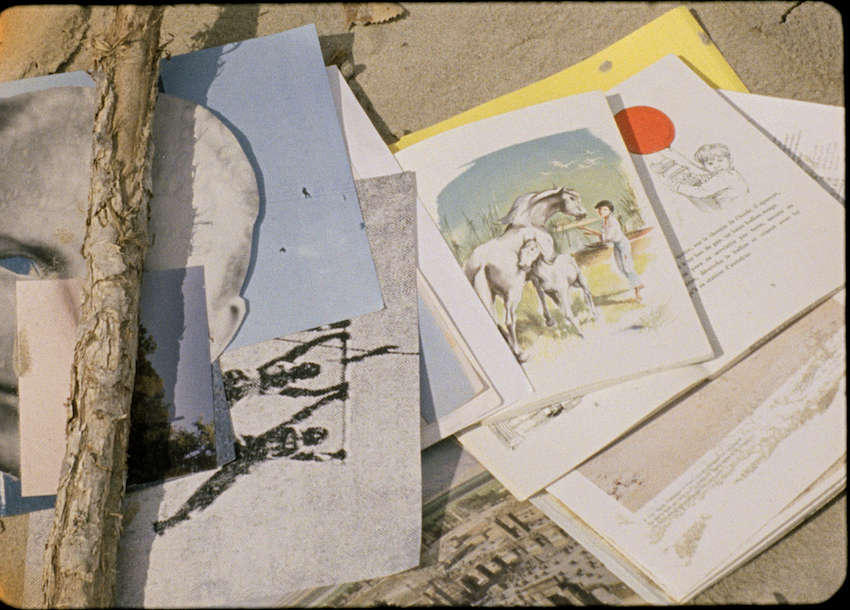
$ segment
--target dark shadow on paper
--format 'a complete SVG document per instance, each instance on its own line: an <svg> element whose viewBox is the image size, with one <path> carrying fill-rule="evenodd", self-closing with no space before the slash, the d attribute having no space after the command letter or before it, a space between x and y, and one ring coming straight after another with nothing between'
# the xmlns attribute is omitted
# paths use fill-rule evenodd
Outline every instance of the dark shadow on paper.
<svg viewBox="0 0 850 610"><path fill-rule="evenodd" d="M35 496L21 497L21 483L20 479L5 472L0 472L0 518L8 516L12 516L41 510L52 509L55 504L56 495Z"/></svg>
<svg viewBox="0 0 850 610"><path fill-rule="evenodd" d="M422 346L421 336L419 342L420 358L419 362L420 366L420 409L422 417L430 424L435 423L438 419L431 387L428 381L429 378L426 360L426 353Z"/></svg>
<svg viewBox="0 0 850 610"><path fill-rule="evenodd" d="M223 62L223 53L220 46L257 37L260 4L229 4L221 6L216 20L210 28L192 36L199 49L218 48L218 52L211 51L207 53L195 55L199 59L193 63L193 79L196 80L201 97L195 101L209 110L230 129L243 149L255 173L259 195L259 212L254 226L251 255L243 288L249 284L256 264L259 236L259 228L265 215L266 203L263 175L249 141L235 126L219 113L208 108L207 95L210 86L220 72ZM165 94L169 92L160 79L161 87ZM167 65L169 59L165 59L162 66ZM250 304L246 301L247 308L250 313Z"/></svg>
<svg viewBox="0 0 850 610"><path fill-rule="evenodd" d="M122 527L125 532L132 527L135 534L130 544L123 536L119 541L119 566L116 582L116 598L121 606L130 607L143 607L147 579L153 542L156 536L152 528L143 526L156 520L165 493L163 483L149 483L128 491L124 499Z"/></svg>

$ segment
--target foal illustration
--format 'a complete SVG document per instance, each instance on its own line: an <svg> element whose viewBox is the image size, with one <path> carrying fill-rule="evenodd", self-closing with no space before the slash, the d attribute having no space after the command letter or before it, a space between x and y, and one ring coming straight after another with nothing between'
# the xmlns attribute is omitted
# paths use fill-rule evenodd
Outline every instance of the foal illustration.
<svg viewBox="0 0 850 610"><path fill-rule="evenodd" d="M505 315L503 332L513 352L521 362L525 359L517 341L516 328L516 312L531 268L535 261L541 258L542 252L535 234L540 230L526 228L507 231L501 236L488 241L477 248L468 259L464 270L479 297L483 301L494 320L498 323L495 302L496 296L501 297L504 303ZM515 252L511 244L517 240L522 240Z"/></svg>
<svg viewBox="0 0 850 610"><path fill-rule="evenodd" d="M544 295L548 295L560 308L566 319L575 329L580 337L584 337L577 318L572 310L570 295L570 288L575 287L581 289L587 308L594 320L599 320L599 313L594 304L587 279L572 255L564 253L557 256L551 264L547 263L540 256L535 260L530 269L530 277L534 283L540 297L544 316L547 326L553 326L554 322L545 304Z"/></svg>
<svg viewBox="0 0 850 610"><path fill-rule="evenodd" d="M466 261L464 271L480 299L484 302L497 324L499 323L495 308L495 297L500 295L505 305L504 333L513 352L521 362L525 359L516 337L516 310L526 281L533 280L544 308L544 318L550 319L538 281L529 274L533 262L539 259L547 263L554 263L556 256L554 241L550 233L544 228L547 221L559 212L581 220L587 215L581 204L580 196L575 190L564 187L525 194L517 198L501 222L507 226L502 234L478 246Z"/></svg>

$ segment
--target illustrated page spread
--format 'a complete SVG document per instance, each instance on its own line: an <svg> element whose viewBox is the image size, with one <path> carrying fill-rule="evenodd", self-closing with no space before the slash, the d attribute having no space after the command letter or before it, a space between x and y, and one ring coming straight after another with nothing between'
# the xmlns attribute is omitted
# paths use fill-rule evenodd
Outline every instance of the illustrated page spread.
<svg viewBox="0 0 850 610"><path fill-rule="evenodd" d="M652 375L656 381L663 377L664 390L653 384L638 393L643 399L635 401L614 392L604 401L594 392L592 417L583 417L590 410L570 408L580 402L574 398L523 413L517 417L498 416L500 426L469 426L480 421L487 411L456 408L451 416L423 428L423 444L467 428L458 435L463 444L519 497L527 497L611 442L676 394L701 381L706 372L695 365ZM464 112L428 128L406 135L388 148L396 152L446 130L523 107L574 94L609 88L672 52L690 62L711 85L737 92L747 89L687 7L677 7L591 57L552 76ZM469 342L470 348L503 400L502 405L522 404L532 390L499 332L489 323L489 315L459 267L453 265L453 255L425 210L419 214L420 270L434 288L443 315ZM386 158L386 146L339 74L334 68L344 107L344 124L353 166L365 168L366 176L397 172L396 160ZM638 388L648 383L637 378ZM569 432L571 443L562 439ZM547 455L547 460L539 460L540 453Z"/></svg>
<svg viewBox="0 0 850 610"><path fill-rule="evenodd" d="M727 338L719 344L726 354L718 360L664 372L585 395L579 399L527 413L496 415L486 424L460 434L463 444L516 494L527 497L589 457L590 439L596 439L598 449L617 437L603 432L628 419L635 423L721 369L787 321L843 283L843 237L836 241L843 225L843 209L820 187L837 186L844 173L829 168L843 166L843 141L837 142L836 134L843 133L844 119L843 109L735 92L723 93L749 114L745 121L732 106L722 100L699 79L685 72L687 84L708 97L707 108L717 109L750 143L751 150L758 149L768 168L765 173L797 177L792 186L807 193L791 200L795 209L809 208L804 216L781 211L775 197L762 208L772 208L771 212L738 209L739 219L723 220L725 211L701 211L688 201L682 214L698 215L697 222L717 222L711 232L728 225L717 233L717 239L728 233L738 243L717 244L719 260L731 262L761 247L763 270L743 276L724 271L722 264L713 264L715 278L701 290L709 292L707 301L700 300L704 312L712 301L717 307L717 326ZM807 258L812 271L790 273L789 268L777 266L774 261L784 260L792 250L786 249L778 231L770 230L758 244L759 234L779 222L783 232L794 232L793 243L808 242L807 236L821 233L816 227L818 204L804 203L809 200L821 202L827 218L823 247L801 246L794 265ZM755 306L770 284L803 284L800 291L767 307ZM797 166L804 159L820 158L818 182ZM581 403L595 405L593 421L579 417L574 406ZM777 141L795 144L793 160L775 146ZM652 133L674 138L681 137L668 127ZM825 271L830 276L818 289L811 290ZM749 315L758 319L746 328L739 321ZM663 185L656 190L650 180L647 187L657 194L663 194ZM791 227L801 222L810 228L799 230ZM701 256L712 256L713 242ZM636 154L636 163L652 155ZM543 463L538 462L541 454L551 456ZM729 269L741 271L736 261ZM691 226L684 226L682 231L687 236ZM642 92L648 85L634 87ZM765 287L763 292L749 285ZM682 205L681 197L673 206ZM708 312L709 323L715 318Z"/></svg>
<svg viewBox="0 0 850 610"><path fill-rule="evenodd" d="M846 486L846 421L840 421L846 400L845 295L843 290L722 375L609 448L531 499L546 513L590 549L645 598L661 604L688 599L764 549ZM831 168L844 166L844 146L835 135L844 131L844 109L762 96L722 92L729 101L837 199L843 196L841 177ZM780 468L775 460L782 446L794 456L793 463ZM671 444L665 440L671 434L688 442ZM662 538L673 546L660 551ZM753 504L759 512L745 519ZM652 458L644 447L655 446ZM680 454L688 447L691 457Z"/></svg>
<svg viewBox="0 0 850 610"><path fill-rule="evenodd" d="M396 153L402 167L416 171L420 197L480 300L487 307L534 388L533 402L549 402L651 372L707 359L713 354L671 255L664 234L645 195L601 93L593 92L549 102L477 122L435 136Z"/></svg>
<svg viewBox="0 0 850 610"><path fill-rule="evenodd" d="M687 59L714 85L737 91L746 91L745 87L686 7L681 7L668 12L597 54L553 76L491 101L424 130L405 136L389 147L393 152L451 128L511 110L568 95L610 87L672 51ZM423 423L423 445L429 444L474 424L494 409L491 395L495 389L501 397L501 406L519 403L530 395L532 389L500 334L489 322L489 316L460 269L452 264L453 255L439 235L434 224L419 204L419 267L423 276L433 287L445 324L460 331L493 387L465 405L456 399L442 402L451 413L431 424ZM336 97L354 171L364 177L396 173L398 165L336 68L331 67L331 87ZM565 462L574 465L615 438L657 405L622 405L628 412L610 409L611 419L597 427L590 426L588 419L564 417L568 410L556 406L550 410L560 415L556 420L581 429L575 436L582 439L580 446L571 445ZM518 466L525 479L534 477L533 492L565 471L555 459L541 468L537 463L531 470L537 476L528 478L529 468ZM437 394L461 396L468 383L446 384L438 377L425 382L423 389L435 384L448 391ZM540 430L541 423L555 420L537 414L531 427ZM554 455L560 455L565 445L558 439L554 444ZM423 354L440 349L428 345L423 334ZM528 436L507 430L511 442ZM699 377L692 374L678 386L685 387ZM502 450L507 442L502 434L495 442ZM423 407L429 403L423 394Z"/></svg>

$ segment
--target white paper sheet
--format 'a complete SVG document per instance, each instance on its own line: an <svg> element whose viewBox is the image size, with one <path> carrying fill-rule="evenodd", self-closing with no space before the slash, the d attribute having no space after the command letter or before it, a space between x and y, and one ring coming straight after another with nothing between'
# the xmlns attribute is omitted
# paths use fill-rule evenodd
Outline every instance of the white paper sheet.
<svg viewBox="0 0 850 610"><path fill-rule="evenodd" d="M676 600L685 601L711 582L710 576L735 563L738 556L747 554L758 539L752 538L771 523L846 453L845 416L846 394L845 332L842 309L830 300L736 367L576 470L547 487L547 492L567 507L579 519L653 579ZM788 349L797 351L789 363Z"/></svg>
<svg viewBox="0 0 850 610"><path fill-rule="evenodd" d="M399 174L357 183L387 308L347 321L226 352L220 360L232 408L234 430L241 440L238 458L213 474L192 475L126 495L116 603L157 607L269 605L282 591L378 577L415 566L419 560L421 517L417 307L413 205L415 188L413 174Z"/></svg>
<svg viewBox="0 0 850 610"><path fill-rule="evenodd" d="M647 190L653 190L677 240L676 254L691 290L696 292L724 354L706 365L714 374L749 352L752 346L844 285L844 210L809 175L674 55L670 55L606 93L615 114L626 108L649 107L666 114L676 131L669 146L654 154L631 154ZM695 159L701 147L720 144L732 155L726 161L728 166L709 181ZM713 203L696 202L694 187L706 194L715 180L734 181L735 197L730 186ZM683 184L665 167L673 160L703 182L703 186ZM666 93L675 82L676 96ZM812 236L817 236L817 247L812 245Z"/></svg>
<svg viewBox="0 0 850 610"><path fill-rule="evenodd" d="M653 603L684 602L770 545L846 486L846 413L845 294L843 290L684 401L678 403L533 498L538 506L602 559L606 565ZM811 151L830 151L840 158L806 168L829 178L833 164L843 165L843 146L836 143L836 133L843 133L844 109L768 97L722 92L794 160L802 164ZM681 474L662 491L657 481L652 491L640 493L670 469ZM672 453L668 459L647 468L648 446ZM676 447L689 447L701 459L683 459L674 455ZM714 426L700 425L706 417L716 417ZM819 181L824 190L841 182ZM728 476L736 467L741 474L738 479ZM724 407L732 417L722 417Z"/></svg>
<svg viewBox="0 0 850 610"><path fill-rule="evenodd" d="M844 129L845 121L845 109L841 107L739 92L718 90L719 94L728 101L803 168L827 191L844 204L846 172L845 156L846 134Z"/></svg>
<svg viewBox="0 0 850 610"><path fill-rule="evenodd" d="M482 392L466 404L442 404L440 412L452 411L450 415L441 416L436 423L423 422L423 448L478 421L499 406L515 402L530 394L531 387L520 367L506 346L500 334L489 322L489 316L474 294L468 282L456 265L447 265L453 260L438 231L419 200L417 200L417 233L418 267L423 279L436 292L438 303L430 303L429 309L435 305L446 313L446 319L434 323L456 328L460 335L457 339L466 343L494 392ZM402 169L379 135L337 68L332 66L327 69L355 176L364 178L398 173ZM452 377L441 374L439 367L463 367L461 362L442 362L435 358L428 360L428 344L423 344L426 361L436 366L428 372L433 384L443 384ZM448 396L458 388L445 386L442 393ZM455 358L465 359L462 348ZM427 289L422 293L429 299Z"/></svg>
<svg viewBox="0 0 850 610"><path fill-rule="evenodd" d="M397 152L401 166L417 172L420 196L433 221L439 223L442 236L457 252L456 266L464 265L468 277L475 277L476 292L489 307L490 292L527 289L516 307L517 350L534 389L533 402L542 405L651 372L708 359L713 353L650 204L643 191L602 93L592 92L545 103L471 123L437 135ZM560 255L552 265L544 246L544 261L530 274L539 276L546 289L562 286L567 292L564 312L579 318L575 324L559 318L547 326L538 311L538 300L525 273L516 274L518 249L533 235L537 240L558 240L551 245ZM601 200L611 201L617 218L630 237L616 244L632 257L639 277L630 278L614 261L619 255L593 237L587 242L579 230L565 228L579 223L598 230L604 223L595 206ZM575 294L584 281L596 305L592 309ZM543 193L540 204L530 204L528 220L524 219L526 193ZM503 320L500 298L492 313L501 324ZM629 287L644 286L641 299ZM558 270L557 279L548 279L549 269ZM573 203L553 203L559 196ZM509 220L513 204L519 215ZM556 301L547 300L551 309L557 311ZM571 273L580 275L567 287ZM504 329L511 330L505 316Z"/></svg>

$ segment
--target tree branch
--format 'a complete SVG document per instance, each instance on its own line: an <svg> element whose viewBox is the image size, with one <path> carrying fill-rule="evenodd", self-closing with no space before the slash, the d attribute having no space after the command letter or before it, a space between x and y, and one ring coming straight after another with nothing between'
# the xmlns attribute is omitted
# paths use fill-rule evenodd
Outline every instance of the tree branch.
<svg viewBox="0 0 850 610"><path fill-rule="evenodd" d="M108 607L112 605L122 504L126 477L126 456L138 334L138 304L144 258L148 244L147 224L151 182L151 117L156 99L159 58L159 35L163 7L117 6L111 30L95 41L93 73L98 93L93 132L92 170L83 254L88 266L81 323L72 372L67 445L57 496L55 518L45 555L44 603L48 607Z"/></svg>

